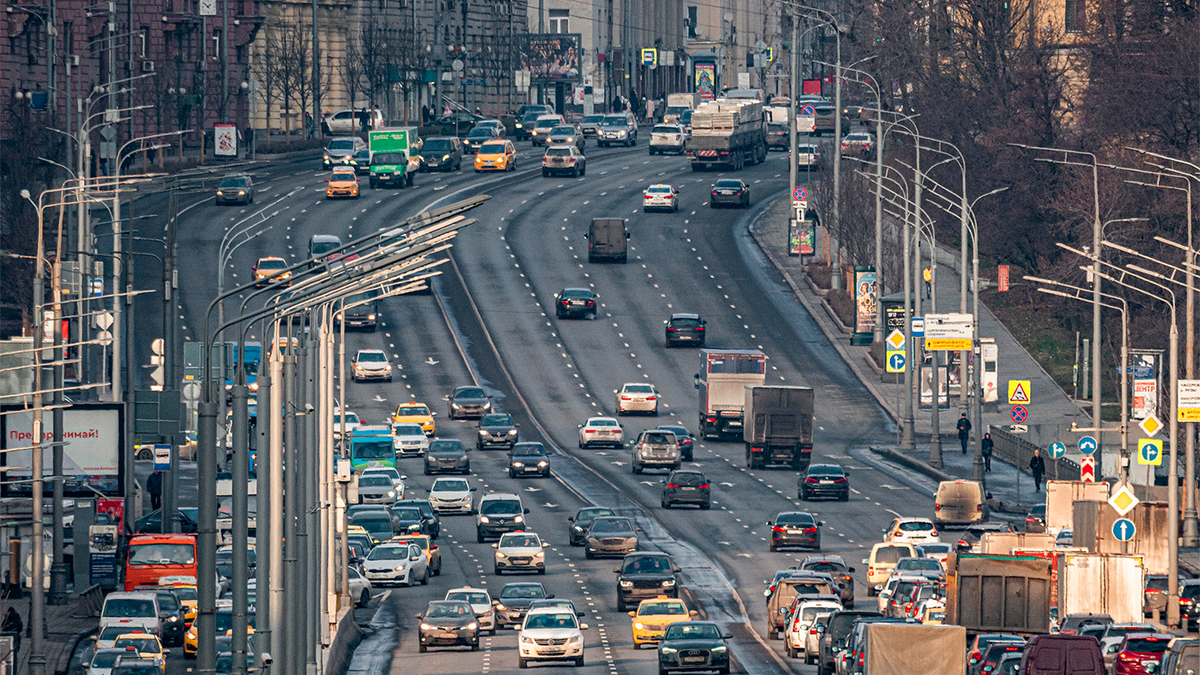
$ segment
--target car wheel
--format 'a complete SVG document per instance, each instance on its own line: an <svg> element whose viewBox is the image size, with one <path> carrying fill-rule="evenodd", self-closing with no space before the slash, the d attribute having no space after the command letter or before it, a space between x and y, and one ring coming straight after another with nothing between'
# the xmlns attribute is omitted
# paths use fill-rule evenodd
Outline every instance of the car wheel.
<svg viewBox="0 0 1200 675"><path fill-rule="evenodd" d="M584 656L581 655L575 660L574 665L576 667L580 667L584 666Z"/></svg>
<svg viewBox="0 0 1200 675"><path fill-rule="evenodd" d="M730 673L730 668L727 664L726 666L722 667L718 670L719 675L729 675Z"/></svg>
<svg viewBox="0 0 1200 675"><path fill-rule="evenodd" d="M589 550L585 550L585 558L588 559L594 559L595 555Z"/></svg>
<svg viewBox="0 0 1200 675"><path fill-rule="evenodd" d="M358 606L362 607L366 607L369 603L371 597L369 592L365 588L360 595Z"/></svg>
<svg viewBox="0 0 1200 675"><path fill-rule="evenodd" d="M494 574L498 576L502 576L502 572L500 567L496 566L495 568L494 566Z"/></svg>
<svg viewBox="0 0 1200 675"><path fill-rule="evenodd" d="M545 568L541 568L537 570L537 571L539 575L545 575L546 571Z"/></svg>
<svg viewBox="0 0 1200 675"><path fill-rule="evenodd" d="M426 567L421 579L420 582L421 585L428 585L430 576L431 576L428 567Z"/></svg>
<svg viewBox="0 0 1200 675"><path fill-rule="evenodd" d="M617 611L624 612L628 611L628 607L626 603L623 602L619 594L616 601Z"/></svg>
<svg viewBox="0 0 1200 675"><path fill-rule="evenodd" d="M664 499L663 498L660 502L662 508L666 509L670 508L670 506L668 502Z"/></svg>
<svg viewBox="0 0 1200 675"><path fill-rule="evenodd" d="M787 656L791 659L797 658L796 652L790 644L786 644L785 647Z"/></svg>
<svg viewBox="0 0 1200 675"><path fill-rule="evenodd" d="M778 549L777 545L773 542L772 541L769 545L769 551L772 552L776 552Z"/></svg>
<svg viewBox="0 0 1200 675"><path fill-rule="evenodd" d="M515 478L516 476L515 472L510 468L510 469L508 472L510 478Z"/></svg>
<svg viewBox="0 0 1200 675"><path fill-rule="evenodd" d="M846 502L849 501L849 494L850 493L846 492L840 496L840 501Z"/></svg>
<svg viewBox="0 0 1200 675"><path fill-rule="evenodd" d="M550 175L549 171L545 169L543 169L542 172L542 176L545 177L549 177Z"/></svg>
<svg viewBox="0 0 1200 675"><path fill-rule="evenodd" d="M434 576L441 576L442 570L442 566L440 558L438 564L434 571Z"/></svg>
<svg viewBox="0 0 1200 675"><path fill-rule="evenodd" d="M654 416L658 416L659 412L657 407L656 407L651 411L651 415Z"/></svg>
<svg viewBox="0 0 1200 675"><path fill-rule="evenodd" d="M426 653L428 649L426 645L424 644L419 644L419 653Z"/></svg>
<svg viewBox="0 0 1200 675"><path fill-rule="evenodd" d="M432 475L432 474L428 467L426 466L424 469L424 475Z"/></svg>
<svg viewBox="0 0 1200 675"><path fill-rule="evenodd" d="M471 651L479 651L480 646L478 641L476 641L471 644Z"/></svg>
<svg viewBox="0 0 1200 675"><path fill-rule="evenodd" d="M706 502L701 505L701 509L704 510L710 510L711 508L711 502Z"/></svg>
<svg viewBox="0 0 1200 675"><path fill-rule="evenodd" d="M798 500L803 501L807 501L807 495L803 490L799 490L801 491L798 491Z"/></svg>
<svg viewBox="0 0 1200 675"><path fill-rule="evenodd" d="M477 529L477 543L483 543L484 541L484 537L482 531Z"/></svg>
<svg viewBox="0 0 1200 675"><path fill-rule="evenodd" d="M586 163L581 169L579 175L581 177L585 176L586 172Z"/></svg>
<svg viewBox="0 0 1200 675"><path fill-rule="evenodd" d="M518 665L520 669L526 669L528 666L527 660L521 657L518 657Z"/></svg>

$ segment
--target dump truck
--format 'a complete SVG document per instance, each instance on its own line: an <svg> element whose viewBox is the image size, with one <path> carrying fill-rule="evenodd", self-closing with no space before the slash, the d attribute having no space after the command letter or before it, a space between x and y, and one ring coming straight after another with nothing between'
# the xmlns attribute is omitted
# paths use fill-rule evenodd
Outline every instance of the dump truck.
<svg viewBox="0 0 1200 675"><path fill-rule="evenodd" d="M692 171L717 165L736 171L746 164L757 164L763 162L767 156L766 133L766 115L761 102L747 99L719 99L705 103L695 109L691 117L691 133L684 148L691 161Z"/></svg>
<svg viewBox="0 0 1200 675"><path fill-rule="evenodd" d="M806 469L810 463L813 446L814 394L812 388L795 386L744 386L744 417L743 434L747 466L755 470L772 465L789 467L797 471Z"/></svg>
<svg viewBox="0 0 1200 675"><path fill-rule="evenodd" d="M966 632L962 626L873 622L866 626L866 638L861 661L863 675L964 675L966 666Z"/></svg>
<svg viewBox="0 0 1200 675"><path fill-rule="evenodd" d="M370 187L375 188L383 186L397 186L401 188L413 185L414 177L419 169L420 163L418 158L421 144L416 127L394 127L369 131L370 170Z"/></svg>
<svg viewBox="0 0 1200 675"><path fill-rule="evenodd" d="M765 383L765 356L760 350L718 349L702 349L703 370L695 376L695 386L699 391L699 428L701 436L706 439L741 438L743 431L743 413L745 402L744 387L748 385L761 385Z"/></svg>
<svg viewBox="0 0 1200 675"><path fill-rule="evenodd" d="M1033 555L996 555L952 554L947 558L946 623L961 626L971 633L1009 633L1031 635L1049 632L1050 610L1053 603L1053 560Z"/></svg>

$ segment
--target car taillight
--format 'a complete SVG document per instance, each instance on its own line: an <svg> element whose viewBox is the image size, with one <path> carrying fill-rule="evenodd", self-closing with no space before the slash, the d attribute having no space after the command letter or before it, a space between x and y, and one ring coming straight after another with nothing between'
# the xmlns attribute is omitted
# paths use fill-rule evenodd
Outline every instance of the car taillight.
<svg viewBox="0 0 1200 675"><path fill-rule="evenodd" d="M716 418L714 417L706 417L706 422L710 423L714 423L716 422Z"/></svg>
<svg viewBox="0 0 1200 675"><path fill-rule="evenodd" d="M548 163L548 159L545 157L544 156L542 161L543 165L546 165Z"/></svg>
<svg viewBox="0 0 1200 675"><path fill-rule="evenodd" d="M681 139L681 135L680 134L676 134L675 137L676 140L680 140Z"/></svg>
<svg viewBox="0 0 1200 675"><path fill-rule="evenodd" d="M586 306L594 306L595 304L595 302L590 300L586 302Z"/></svg>
<svg viewBox="0 0 1200 675"><path fill-rule="evenodd" d="M931 536L937 537L938 535L938 533L936 529L933 529L931 533Z"/></svg>
<svg viewBox="0 0 1200 675"><path fill-rule="evenodd" d="M981 503L982 504L977 504L977 511L982 513L983 511L983 504Z"/></svg>
<svg viewBox="0 0 1200 675"><path fill-rule="evenodd" d="M838 478L834 479L834 483L846 483L847 479L844 477L840 478Z"/></svg>
<svg viewBox="0 0 1200 675"><path fill-rule="evenodd" d="M568 159L570 163L575 163L576 161L576 159L574 157L572 157Z"/></svg>
<svg viewBox="0 0 1200 675"><path fill-rule="evenodd" d="M1036 523L1036 519L1032 516L1027 516L1026 521L1027 525Z"/></svg>
<svg viewBox="0 0 1200 675"><path fill-rule="evenodd" d="M713 190L712 193L712 195L716 195L718 194L716 190Z"/></svg>
<svg viewBox="0 0 1200 675"><path fill-rule="evenodd" d="M667 330L671 332L675 331L677 329L674 327L668 327Z"/></svg>
<svg viewBox="0 0 1200 675"><path fill-rule="evenodd" d="M675 484L667 484L667 487L670 488L679 488L679 485Z"/></svg>
<svg viewBox="0 0 1200 675"><path fill-rule="evenodd" d="M874 574L874 568L873 566L869 566L868 569L868 575L870 575Z"/></svg>
<svg viewBox="0 0 1200 675"><path fill-rule="evenodd" d="M816 483L820 481L815 477L808 477L805 479L805 483Z"/></svg>
<svg viewBox="0 0 1200 675"><path fill-rule="evenodd" d="M777 525L772 527L772 532L778 533L782 533L785 532L785 528L782 527Z"/></svg>
<svg viewBox="0 0 1200 675"><path fill-rule="evenodd" d="M816 635L818 632L816 628L812 628L809 630L809 634L812 635Z"/></svg>
<svg viewBox="0 0 1200 675"><path fill-rule="evenodd" d="M702 326L698 326L700 327L696 327L695 330L700 331L702 331L706 329Z"/></svg>
<svg viewBox="0 0 1200 675"><path fill-rule="evenodd" d="M657 398L652 396L645 399L648 401L655 401L656 399Z"/></svg>
<svg viewBox="0 0 1200 675"><path fill-rule="evenodd" d="M815 527L808 527L804 529L805 534L806 533L813 533L817 532L817 528Z"/></svg>
<svg viewBox="0 0 1200 675"><path fill-rule="evenodd" d="M705 490L710 489L710 488L709 484L703 484L699 486L698 485L698 489Z"/></svg>
<svg viewBox="0 0 1200 675"><path fill-rule="evenodd" d="M858 654L858 664L860 667L864 666L865 654L865 652L863 653Z"/></svg>
<svg viewBox="0 0 1200 675"><path fill-rule="evenodd" d="M935 503L934 510L935 508L935 512L940 511L942 507L943 506L939 503Z"/></svg>
<svg viewBox="0 0 1200 675"><path fill-rule="evenodd" d="M586 428L585 433L595 433L595 430L591 429L587 429Z"/></svg>
<svg viewBox="0 0 1200 675"><path fill-rule="evenodd" d="M648 200L653 198L653 196L648 194L646 196L645 194L645 199L647 199Z"/></svg>
<svg viewBox="0 0 1200 675"><path fill-rule="evenodd" d="M569 301L565 300L561 301L561 303L563 306L567 306L569 305Z"/></svg>
<svg viewBox="0 0 1200 675"><path fill-rule="evenodd" d="M621 399L623 401L627 401L631 400L631 398L626 396L622 396Z"/></svg>
<svg viewBox="0 0 1200 675"><path fill-rule="evenodd" d="M741 195L745 192L742 190L738 190L736 194L739 195Z"/></svg>
<svg viewBox="0 0 1200 675"><path fill-rule="evenodd" d="M957 543L958 546L969 546L968 542L964 540L960 539Z"/></svg>

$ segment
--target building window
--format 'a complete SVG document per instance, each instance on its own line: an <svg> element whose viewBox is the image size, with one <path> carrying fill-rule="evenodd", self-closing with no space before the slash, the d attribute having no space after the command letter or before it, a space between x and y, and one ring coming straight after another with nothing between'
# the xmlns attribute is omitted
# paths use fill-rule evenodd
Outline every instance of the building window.
<svg viewBox="0 0 1200 675"><path fill-rule="evenodd" d="M688 6L687 10L688 36L691 40L697 38L698 34L697 30L698 14L698 8L695 6Z"/></svg>
<svg viewBox="0 0 1200 675"><path fill-rule="evenodd" d="M1085 0L1065 0L1064 27L1066 33L1082 33L1086 25L1086 7Z"/></svg>
<svg viewBox="0 0 1200 675"><path fill-rule="evenodd" d="M140 41L140 57L143 59L147 58L150 30L148 26L142 26L139 31Z"/></svg>
<svg viewBox="0 0 1200 675"><path fill-rule="evenodd" d="M569 33L569 10L561 9L549 9L549 33Z"/></svg>
<svg viewBox="0 0 1200 675"><path fill-rule="evenodd" d="M68 59L74 54L74 37L73 22L69 21L63 21L62 37L63 35L62 44L64 52Z"/></svg>

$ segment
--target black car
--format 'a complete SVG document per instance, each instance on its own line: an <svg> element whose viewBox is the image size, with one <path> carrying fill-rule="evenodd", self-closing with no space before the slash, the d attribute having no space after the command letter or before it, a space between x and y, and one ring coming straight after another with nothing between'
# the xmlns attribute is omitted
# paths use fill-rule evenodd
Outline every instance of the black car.
<svg viewBox="0 0 1200 675"><path fill-rule="evenodd" d="M186 610L175 593L168 588L157 588L153 590L158 598L162 631L162 641L165 646L179 646L183 645L186 629L185 618Z"/></svg>
<svg viewBox="0 0 1200 675"><path fill-rule="evenodd" d="M182 508L177 510L176 516L179 525L178 532L185 534L194 534L198 532L198 508ZM134 524L135 532L141 534L161 534L161 510L155 510L150 513L136 520Z"/></svg>
<svg viewBox="0 0 1200 675"><path fill-rule="evenodd" d="M790 146L790 140L789 125L784 122L769 122L767 127L766 138L766 142L768 151L774 148L782 150L787 150Z"/></svg>
<svg viewBox="0 0 1200 675"><path fill-rule="evenodd" d="M583 288L566 288L555 295L555 311L557 319L572 318L580 318L595 319L597 315L597 306L598 296L589 289Z"/></svg>
<svg viewBox="0 0 1200 675"><path fill-rule="evenodd" d="M798 499L803 501L816 497L834 497L841 501L849 501L849 487L847 475L841 465L827 464L813 464L808 467L805 477L798 479L797 487Z"/></svg>
<svg viewBox="0 0 1200 675"><path fill-rule="evenodd" d="M978 545L984 533L991 532L1013 532L1014 530L1011 525L1005 522L983 522L968 526L963 532L956 544L956 549L958 553L970 553L974 547Z"/></svg>
<svg viewBox="0 0 1200 675"><path fill-rule="evenodd" d="M400 533L418 532L420 528L419 510L411 509L404 509L400 511L409 511L404 516L412 516L406 518L396 513L389 514L385 512L372 511L359 513L349 518L350 524L362 527L377 542L388 540Z"/></svg>
<svg viewBox="0 0 1200 675"><path fill-rule="evenodd" d="M426 653L429 646L469 646L473 652L479 650L479 632L477 618L472 608L468 603L458 600L431 601L424 612L414 615L419 621L419 653Z"/></svg>
<svg viewBox="0 0 1200 675"><path fill-rule="evenodd" d="M845 645L847 638L852 634L857 621L867 619L882 618L882 614L874 610L836 610L826 619L826 631L820 636L817 660L818 672L827 674L835 672L835 662Z"/></svg>
<svg viewBox="0 0 1200 675"><path fill-rule="evenodd" d="M518 140L525 140L530 138L539 116L552 113L546 110L538 109L520 115L514 125L515 137Z"/></svg>
<svg viewBox="0 0 1200 675"><path fill-rule="evenodd" d="M394 506L390 509L393 529L397 534L427 534L427 523L419 508L415 506ZM364 525L370 534L375 535L371 528ZM351 521L357 520L352 516ZM382 540L376 536L375 540Z"/></svg>
<svg viewBox="0 0 1200 675"><path fill-rule="evenodd" d="M694 452L693 448L694 438L686 428L680 425L660 424L657 429L671 432L675 434L682 461L693 461Z"/></svg>
<svg viewBox="0 0 1200 675"><path fill-rule="evenodd" d="M732 204L744 208L750 206L750 190L748 185L740 179L719 179L711 190L710 207L715 209L720 205Z"/></svg>
<svg viewBox="0 0 1200 675"><path fill-rule="evenodd" d="M361 149L353 156L351 165L355 167L356 175L369 175L370 171L370 162L371 154L369 149Z"/></svg>
<svg viewBox="0 0 1200 675"><path fill-rule="evenodd" d="M454 439L438 439L431 442L424 458L424 475L448 473L470 474L470 460L461 441Z"/></svg>
<svg viewBox="0 0 1200 675"><path fill-rule="evenodd" d="M662 482L661 504L663 508L669 508L678 504L694 504L705 510L711 509L711 495L709 481L701 471L676 470L671 472L670 476Z"/></svg>
<svg viewBox="0 0 1200 675"><path fill-rule="evenodd" d="M510 477L535 475L543 477L550 477L550 461L543 445L537 442L522 442L514 445L509 452L509 465L508 472Z"/></svg>
<svg viewBox="0 0 1200 675"><path fill-rule="evenodd" d="M1178 588L1180 603L1180 612L1181 620L1186 622L1188 631L1192 630L1192 625L1200 620L1200 579L1187 579L1181 581Z"/></svg>
<svg viewBox="0 0 1200 675"><path fill-rule="evenodd" d="M487 395L483 388L476 386L461 386L456 388L453 394L447 397L448 405L448 412L450 419L479 418L491 411L491 397Z"/></svg>
<svg viewBox="0 0 1200 675"><path fill-rule="evenodd" d="M517 426L510 415L501 413L490 413L482 416L479 423L477 439L477 449L482 450L493 448L511 448L519 439Z"/></svg>
<svg viewBox="0 0 1200 675"><path fill-rule="evenodd" d="M1045 518L1046 514L1045 504L1035 504L1031 509L1025 520L1025 532L1032 533L1042 533L1046 532Z"/></svg>
<svg viewBox="0 0 1200 675"><path fill-rule="evenodd" d="M439 118L435 121L435 125L441 127L441 132L445 134L451 134L458 136L473 128L477 122L485 119L483 116L459 111Z"/></svg>
<svg viewBox="0 0 1200 675"><path fill-rule="evenodd" d="M245 174L225 176L218 185L215 192L215 204L249 204L253 202L255 192L252 178Z"/></svg>
<svg viewBox="0 0 1200 675"><path fill-rule="evenodd" d="M421 160L420 171L429 172L436 170L446 172L456 171L461 168L463 153L463 144L457 137L435 137L424 140L421 151Z"/></svg>
<svg viewBox="0 0 1200 675"><path fill-rule="evenodd" d="M706 321L696 314L682 313L676 313L667 321L665 331L665 344L668 348L684 344L700 346L705 346Z"/></svg>
<svg viewBox="0 0 1200 675"><path fill-rule="evenodd" d="M582 546L585 540L587 532L593 520L599 517L616 516L615 512L607 507L585 507L579 509L574 516L568 517L569 527L569 543L573 546Z"/></svg>
<svg viewBox="0 0 1200 675"><path fill-rule="evenodd" d="M768 549L773 552L784 547L801 547L819 551L821 546L820 523L808 512L783 512L778 514L773 522L769 521L765 524L771 527L771 537Z"/></svg>
<svg viewBox="0 0 1200 675"><path fill-rule="evenodd" d="M487 126L485 127L476 127L471 130L463 141L463 150L465 154L476 154L481 146L485 143L500 138L495 127Z"/></svg>
<svg viewBox="0 0 1200 675"><path fill-rule="evenodd" d="M678 597L678 582L676 574L682 570L674 566L668 554L656 552L636 552L625 556L620 567L613 570L618 576L616 588L616 600L617 610L623 612L636 605L642 600L661 596Z"/></svg>
<svg viewBox="0 0 1200 675"><path fill-rule="evenodd" d="M544 586L537 582L518 582L506 584L494 602L496 618L496 624L498 628L510 625L521 625L530 606L535 600L555 598L553 594L548 594Z"/></svg>
<svg viewBox="0 0 1200 675"><path fill-rule="evenodd" d="M437 514L433 509L431 503L426 499L407 499L398 501L393 506L393 512L396 508L407 507L414 507L419 509L424 520L424 525L422 532L428 535L433 539L437 539L440 535L440 520Z"/></svg>
<svg viewBox="0 0 1200 675"><path fill-rule="evenodd" d="M658 645L658 665L660 675L668 673L678 673L715 670L719 673L726 674L730 672L730 660L728 641L733 636L723 633L716 623L704 621L687 621L670 624Z"/></svg>

